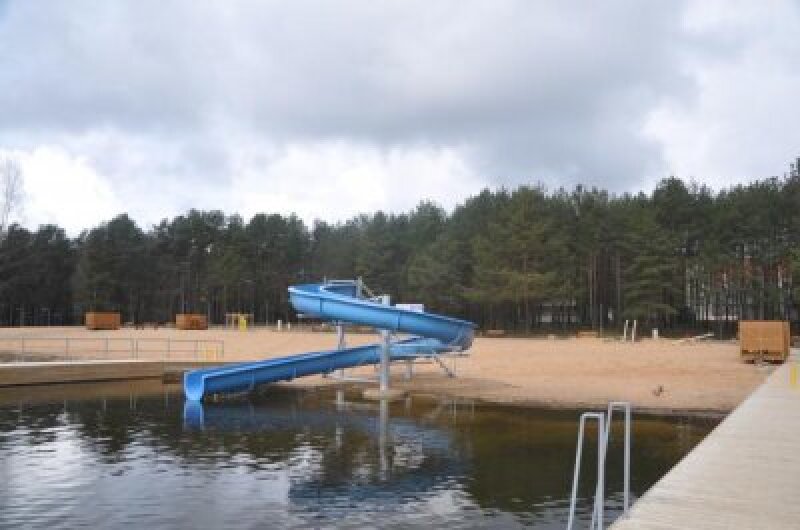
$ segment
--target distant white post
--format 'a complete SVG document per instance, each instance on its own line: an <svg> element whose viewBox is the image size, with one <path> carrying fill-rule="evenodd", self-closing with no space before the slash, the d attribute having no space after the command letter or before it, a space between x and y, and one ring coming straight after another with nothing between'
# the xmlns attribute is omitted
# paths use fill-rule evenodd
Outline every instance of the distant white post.
<svg viewBox="0 0 800 530"><path fill-rule="evenodd" d="M627 318L624 322L623 337L623 342L628 340L627 339L628 333L629 321Z"/></svg>
<svg viewBox="0 0 800 530"><path fill-rule="evenodd" d="M635 319L634 318L632 328L631 341L634 342L635 342L636 338L637 324L637 320Z"/></svg>

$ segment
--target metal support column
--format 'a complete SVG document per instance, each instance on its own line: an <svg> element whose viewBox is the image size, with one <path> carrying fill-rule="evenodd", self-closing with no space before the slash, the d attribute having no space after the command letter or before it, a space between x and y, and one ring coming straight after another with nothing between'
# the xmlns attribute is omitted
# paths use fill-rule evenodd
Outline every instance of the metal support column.
<svg viewBox="0 0 800 530"><path fill-rule="evenodd" d="M344 327L340 321L336 326L337 338L337 350L343 350L346 346L346 342L344 330ZM339 378L344 378L345 374L344 368L337 371Z"/></svg>
<svg viewBox="0 0 800 530"><path fill-rule="evenodd" d="M390 382L390 359L391 337L391 330L380 330L381 338L380 364L379 379L379 390L381 394L388 393ZM381 297L383 305L390 305L390 299L389 295L384 295Z"/></svg>
<svg viewBox="0 0 800 530"><path fill-rule="evenodd" d="M387 330L381 330L381 347L380 356L379 379L379 389L382 394L388 392L390 383L390 354L391 332Z"/></svg>
<svg viewBox="0 0 800 530"><path fill-rule="evenodd" d="M388 446L389 436L389 399L381 399L379 405L379 449L380 471L381 480L388 480L390 473L390 467Z"/></svg>
<svg viewBox="0 0 800 530"><path fill-rule="evenodd" d="M340 350L344 349L346 346L346 344L343 325L341 323L337 323L336 327L337 335L337 349Z"/></svg>
<svg viewBox="0 0 800 530"><path fill-rule="evenodd" d="M344 391L341 387L336 390L336 408L340 411L344 409L345 405L345 398Z"/></svg>

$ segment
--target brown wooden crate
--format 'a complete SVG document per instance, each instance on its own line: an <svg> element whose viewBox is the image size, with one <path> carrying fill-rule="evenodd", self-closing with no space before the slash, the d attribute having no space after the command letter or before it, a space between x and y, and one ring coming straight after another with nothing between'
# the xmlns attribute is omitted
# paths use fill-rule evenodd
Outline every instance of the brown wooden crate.
<svg viewBox="0 0 800 530"><path fill-rule="evenodd" d="M177 329L184 330L203 330L208 329L208 324L206 315L198 314L177 314L175 325Z"/></svg>
<svg viewBox="0 0 800 530"><path fill-rule="evenodd" d="M779 357L784 360L788 355L790 338L789 333L789 323L786 321L739 321L739 333L740 349L744 357L746 352L770 354L770 357Z"/></svg>
<svg viewBox="0 0 800 530"><path fill-rule="evenodd" d="M87 312L85 315L85 325L88 330L116 330L120 328L121 322L120 313L112 312Z"/></svg>

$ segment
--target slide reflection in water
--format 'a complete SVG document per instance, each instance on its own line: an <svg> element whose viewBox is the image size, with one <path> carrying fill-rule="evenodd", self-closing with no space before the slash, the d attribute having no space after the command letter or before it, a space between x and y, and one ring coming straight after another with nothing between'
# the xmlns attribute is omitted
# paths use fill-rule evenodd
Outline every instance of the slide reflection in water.
<svg viewBox="0 0 800 530"><path fill-rule="evenodd" d="M317 453L309 458L319 466L316 476L296 477L291 486L292 498L298 499L337 494L343 484L350 484L348 495L364 500L380 495L386 481L391 481L391 491L415 496L465 476L465 463L458 455L452 433L447 428L422 424L408 417L391 417L391 404L385 399L376 404L349 403L337 398L335 406L325 409L314 409L275 407L266 402L241 401L220 403L206 403L187 400L184 405L184 429L188 431L202 430L211 434L239 433L293 433L291 446L284 450L286 463L299 451Z"/></svg>

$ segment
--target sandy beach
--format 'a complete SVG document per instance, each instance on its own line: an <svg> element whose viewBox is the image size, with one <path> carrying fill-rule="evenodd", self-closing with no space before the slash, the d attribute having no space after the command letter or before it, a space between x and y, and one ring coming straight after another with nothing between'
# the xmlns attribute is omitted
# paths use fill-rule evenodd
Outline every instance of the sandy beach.
<svg viewBox="0 0 800 530"><path fill-rule="evenodd" d="M767 377L773 367L741 363L736 342L676 343L670 340L643 340L634 344L591 338L556 339L512 338L477 338L467 356L454 361L458 376L450 379L436 363L416 364L413 380L406 380L404 365L394 365L392 385L419 394L444 394L452 397L526 406L571 407L602 407L610 400L629 400L640 410L668 413L674 412L725 413L733 409ZM102 349L104 339L171 339L223 341L225 361L261 359L302 352L330 349L336 345L335 333L303 330L281 331L259 328L243 332L223 329L200 331L180 331L168 328L143 330L125 329L109 332L92 332L76 327L64 328L8 328L0 330L0 350L19 349L13 338L24 337L29 355L45 355L64 347L61 342L51 340L37 341L37 337L91 339L84 342L74 341L71 348ZM348 345L368 344L377 341L377 334L347 334ZM290 384L304 386L333 385L333 380L319 376L300 379ZM124 351L112 351L127 349L122 340L112 340L111 358L129 357ZM365 377L376 375L373 366L347 371L351 375ZM173 358L194 358L192 343L177 346L189 350L172 354ZM142 357L156 357L162 354L140 353ZM104 358L105 353L94 353L94 357ZM206 346L200 345L201 356Z"/></svg>

